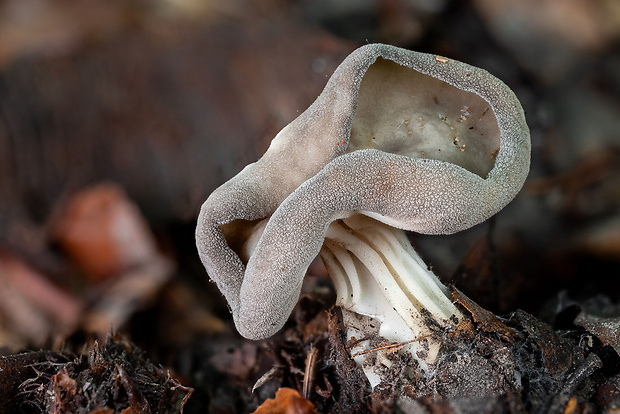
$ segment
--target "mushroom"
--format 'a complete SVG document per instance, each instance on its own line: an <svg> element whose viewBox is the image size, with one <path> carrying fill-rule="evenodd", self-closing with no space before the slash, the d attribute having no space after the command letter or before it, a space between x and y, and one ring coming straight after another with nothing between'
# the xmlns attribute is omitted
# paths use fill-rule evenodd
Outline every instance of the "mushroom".
<svg viewBox="0 0 620 414"><path fill-rule="evenodd" d="M520 190L529 171L531 145L522 107L513 92L503 83L484 70L453 60L378 43L357 48L336 70L315 103L277 134L264 156L214 191L202 206L196 232L197 246L203 265L229 303L237 330L248 339L261 339L273 335L284 325L298 300L305 272L319 252L331 276L350 336L367 336L370 330L389 341L398 342L417 359L421 372L434 362L441 343L439 330L455 328L461 316L443 285L412 248L404 231L432 234L449 234L474 226L501 210ZM366 371L373 386L381 379ZM365 356L359 351L357 361L363 365Z"/></svg>

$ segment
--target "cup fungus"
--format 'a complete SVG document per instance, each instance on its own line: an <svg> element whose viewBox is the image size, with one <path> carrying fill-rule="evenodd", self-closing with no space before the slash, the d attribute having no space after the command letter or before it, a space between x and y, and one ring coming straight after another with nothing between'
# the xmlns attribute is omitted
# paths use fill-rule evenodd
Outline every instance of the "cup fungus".
<svg viewBox="0 0 620 414"><path fill-rule="evenodd" d="M411 247L404 230L428 234L449 234L474 226L501 210L519 192L529 171L530 151L529 132L520 103L510 88L486 71L454 60L374 43L355 50L335 71L320 96L306 111L277 134L264 156L214 191L202 206L196 232L198 251L206 269L229 303L237 330L246 338L259 339L271 336L284 325L298 299L305 271L319 252L332 278L350 337L366 338L374 335L399 344L417 360L416 370L423 372L435 361L441 342L438 330L455 328L461 316L444 287ZM352 351L374 386L382 379L363 352L357 352L365 343L359 341Z"/></svg>

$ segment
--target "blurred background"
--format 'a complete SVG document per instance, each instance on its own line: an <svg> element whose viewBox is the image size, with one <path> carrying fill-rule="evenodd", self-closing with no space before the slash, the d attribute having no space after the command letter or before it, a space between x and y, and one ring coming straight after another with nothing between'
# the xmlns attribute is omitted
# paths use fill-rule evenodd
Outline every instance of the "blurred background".
<svg viewBox="0 0 620 414"><path fill-rule="evenodd" d="M312 103L339 62L360 44L382 42L457 59L486 69L509 85L521 100L532 133L533 157L531 175L519 197L494 219L455 236L410 236L414 244L444 281L453 283L482 306L501 314L521 308L553 324L556 311L576 301L600 315L618 315L620 308L620 5L617 0L269 0L258 3L246 0L0 0L0 354L42 348L54 350L104 336L113 328L141 346L156 361L174 370L184 383L207 390L192 397L196 406L225 411L258 403L248 390L270 363L263 350L274 346L240 340L231 323L227 307L199 262L194 244L194 225L201 204L215 188L262 155L274 135ZM304 292L324 295L324 308L331 306L330 281L319 264L311 267Z"/></svg>

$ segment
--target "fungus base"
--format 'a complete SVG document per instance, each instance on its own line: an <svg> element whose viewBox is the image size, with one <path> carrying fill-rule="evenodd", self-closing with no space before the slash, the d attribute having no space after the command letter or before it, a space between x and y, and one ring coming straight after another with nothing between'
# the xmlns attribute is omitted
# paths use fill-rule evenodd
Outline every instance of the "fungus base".
<svg viewBox="0 0 620 414"><path fill-rule="evenodd" d="M394 353L407 353L411 355L411 372L401 372L400 375L417 375L428 372L438 355L443 331L454 329L462 316L450 299L445 287L430 270L411 246L404 232L362 215L354 216L331 223L320 255L333 281L337 296L336 304L342 308L344 324L347 329L349 351L354 359L364 370L373 387L393 375L389 373Z"/></svg>

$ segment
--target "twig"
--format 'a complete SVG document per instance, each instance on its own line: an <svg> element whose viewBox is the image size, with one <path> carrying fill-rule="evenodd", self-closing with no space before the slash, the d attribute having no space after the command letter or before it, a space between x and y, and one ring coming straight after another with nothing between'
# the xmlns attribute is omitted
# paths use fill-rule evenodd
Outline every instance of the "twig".
<svg viewBox="0 0 620 414"><path fill-rule="evenodd" d="M304 378L303 382L302 395L304 399L308 399L310 395L310 391L314 382L315 377L315 373L316 361L318 353L318 349L311 344L311 346L306 358L305 367Z"/></svg>
<svg viewBox="0 0 620 414"><path fill-rule="evenodd" d="M399 348L410 343L419 341L428 337L432 336L432 334L428 334L408 341L391 344L384 345L374 348L354 353L350 357L354 358L360 355L365 355L371 353L393 348Z"/></svg>

